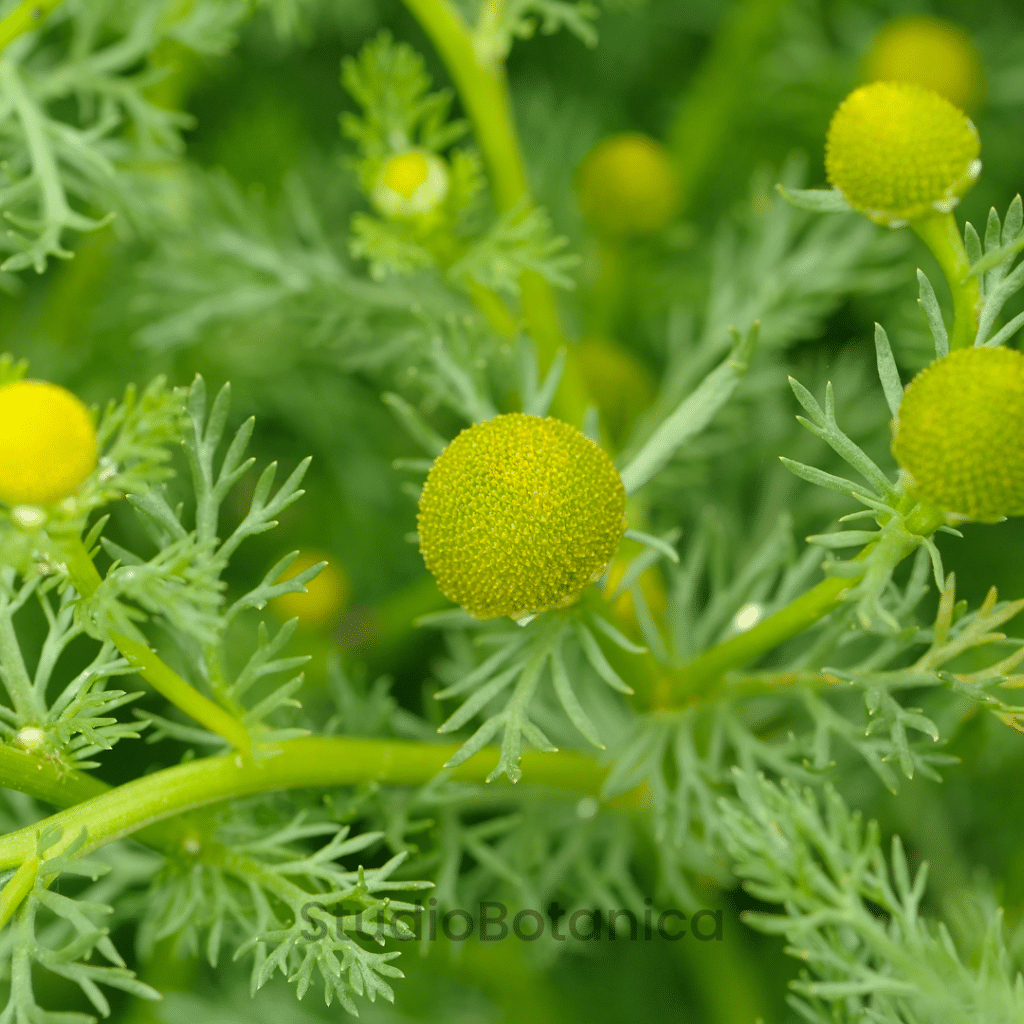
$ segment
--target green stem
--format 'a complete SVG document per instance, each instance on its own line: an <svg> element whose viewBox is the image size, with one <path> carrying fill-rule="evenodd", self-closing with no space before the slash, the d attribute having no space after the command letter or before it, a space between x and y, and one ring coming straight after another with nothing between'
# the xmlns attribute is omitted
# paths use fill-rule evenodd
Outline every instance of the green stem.
<svg viewBox="0 0 1024 1024"><path fill-rule="evenodd" d="M673 671L669 685L657 707L672 707L691 702L697 698L707 699L727 671L740 668L802 632L843 603L847 591L859 584L859 579L830 576L751 629L711 648L689 663ZM883 528L880 540L869 543L853 560L864 561L875 555L864 577L883 570L888 573L918 547L913 537L929 537L947 521L944 513L936 508L907 496L904 501L909 507L902 511L902 530L889 532Z"/></svg>
<svg viewBox="0 0 1024 1024"><path fill-rule="evenodd" d="M840 684L841 680L837 677L828 673L805 670L774 672L728 673L706 694L705 701L710 702L717 700L733 700L767 696L796 687L808 687L814 689L828 689Z"/></svg>
<svg viewBox="0 0 1024 1024"><path fill-rule="evenodd" d="M203 652L209 686L211 691L221 706L229 709L234 716L238 716L242 711L232 699L230 695L230 685L225 672L219 648L216 643L209 643L204 645Z"/></svg>
<svg viewBox="0 0 1024 1024"><path fill-rule="evenodd" d="M529 196L529 185L516 134L503 63L496 59L482 63L475 49L468 26L450 0L404 0L430 38L447 67L470 119L488 171L496 204L500 212L507 211Z"/></svg>
<svg viewBox="0 0 1024 1024"><path fill-rule="evenodd" d="M88 800L108 791L110 786L80 771L66 768L54 760L24 751L14 746L0 745L0 786L18 791L58 807L65 807Z"/></svg>
<svg viewBox="0 0 1024 1024"><path fill-rule="evenodd" d="M276 755L257 764L236 754L206 758L152 773L95 796L35 824L0 838L0 869L17 867L34 854L39 831L54 824L63 829L63 838L52 848L51 857L61 852L86 828L85 852L147 828L140 838L160 844L168 841L167 830L150 828L156 823L187 810L229 799L296 787L345 786L375 781L395 785L421 785L437 775L446 761L458 750L458 744L436 745L402 741L325 737L310 737L282 742ZM532 751L523 753L522 767L531 782L599 794L606 770L594 760L576 752L543 753ZM492 769L498 752L489 747L449 772L452 779L482 782ZM25 772L31 775L30 758L21 763L0 756L0 783L21 790ZM69 795L84 787L80 781L64 790ZM18 769L16 777L4 778L4 769Z"/></svg>
<svg viewBox="0 0 1024 1024"><path fill-rule="evenodd" d="M39 860L34 855L25 859L0 892L0 929L5 925L34 886L38 872Z"/></svg>
<svg viewBox="0 0 1024 1024"><path fill-rule="evenodd" d="M223 737L235 747L245 752L251 749L251 738L246 727L241 721L205 696L171 669L144 643L111 631L109 638L141 677L173 704L203 726ZM83 598L91 598L103 581L79 536L62 538L61 549L72 585Z"/></svg>
<svg viewBox="0 0 1024 1024"><path fill-rule="evenodd" d="M238 750L248 753L252 745L252 740L246 727L240 720L202 694L166 665L152 649L145 645L122 635L111 632L110 638L140 676L169 701L196 721L227 740Z"/></svg>
<svg viewBox="0 0 1024 1024"><path fill-rule="evenodd" d="M62 0L23 0L23 2L0 21L0 51L7 47L11 42L23 34L38 27L49 13L53 11L60 4Z"/></svg>
<svg viewBox="0 0 1024 1024"><path fill-rule="evenodd" d="M950 351L972 347L977 333L982 302L979 277L968 276L971 264L955 218L951 212L932 216L913 222L911 226L917 235L923 240L937 260L947 281L953 299L954 321L950 341Z"/></svg>
<svg viewBox="0 0 1024 1024"><path fill-rule="evenodd" d="M522 205L524 212L533 202L515 126L504 65L498 56L479 53L469 27L450 0L405 0L406 5L419 22L445 63L471 122L489 175L496 207L501 214ZM554 293L547 281L534 271L525 271L520 279L522 308L528 329L538 347L543 371L551 364L559 349L567 346ZM570 348L561 384L552 404L552 414L579 425L590 401Z"/></svg>
<svg viewBox="0 0 1024 1024"><path fill-rule="evenodd" d="M749 630L709 649L687 665L675 670L672 689L669 694L670 706L679 705L708 692L728 670L737 668L754 660L805 630L841 604L845 591L856 585L856 580L830 576L780 610Z"/></svg>

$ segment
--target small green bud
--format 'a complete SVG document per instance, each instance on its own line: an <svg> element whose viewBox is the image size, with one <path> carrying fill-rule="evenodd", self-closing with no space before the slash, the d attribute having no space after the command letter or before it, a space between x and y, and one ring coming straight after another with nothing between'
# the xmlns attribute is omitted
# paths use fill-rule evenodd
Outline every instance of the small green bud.
<svg viewBox="0 0 1024 1024"><path fill-rule="evenodd" d="M389 158L382 167L370 198L381 213L393 219L408 219L433 212L446 198L449 186L449 174L444 161L436 155L425 150L415 149Z"/></svg>

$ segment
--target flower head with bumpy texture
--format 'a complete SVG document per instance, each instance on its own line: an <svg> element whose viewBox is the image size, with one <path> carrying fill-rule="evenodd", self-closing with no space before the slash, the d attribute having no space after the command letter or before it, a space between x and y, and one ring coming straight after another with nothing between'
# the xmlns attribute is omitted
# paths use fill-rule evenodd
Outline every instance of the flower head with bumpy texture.
<svg viewBox="0 0 1024 1024"><path fill-rule="evenodd" d="M865 58L864 73L866 81L910 82L931 89L961 109L972 110L977 106L984 92L984 75L981 57L971 37L958 26L935 18L917 16L895 19L884 26Z"/></svg>
<svg viewBox="0 0 1024 1024"><path fill-rule="evenodd" d="M912 477L914 491L926 501L946 511L965 514L972 519L991 522L1010 516L1024 515L1024 355L1015 350L995 347L960 349L926 367L908 386L901 405L892 449L897 461Z"/></svg>
<svg viewBox="0 0 1024 1024"><path fill-rule="evenodd" d="M633 236L656 232L664 228L675 214L678 204L678 192L675 174L668 151L657 141L637 132L615 135L599 143L588 155L580 169L578 184L578 195L585 218L596 229L610 235Z"/></svg>
<svg viewBox="0 0 1024 1024"><path fill-rule="evenodd" d="M76 396L62 387L45 381L25 380L0 387L0 500L12 505L53 503L69 495L90 475L97 462L96 432L88 409Z"/></svg>
<svg viewBox="0 0 1024 1024"><path fill-rule="evenodd" d="M517 618L573 603L586 585L599 579L615 553L625 527L625 489L610 457L597 445L563 421L510 412L462 431L436 460L426 480L420 500L418 522L421 551L443 594L481 620L505 615Z"/></svg>
<svg viewBox="0 0 1024 1024"><path fill-rule="evenodd" d="M949 212L980 174L980 140L973 124L961 111L935 92L911 83L876 82L854 90L839 106L830 124L826 145L826 169L829 182L857 209L876 222L895 228L935 213Z"/></svg>

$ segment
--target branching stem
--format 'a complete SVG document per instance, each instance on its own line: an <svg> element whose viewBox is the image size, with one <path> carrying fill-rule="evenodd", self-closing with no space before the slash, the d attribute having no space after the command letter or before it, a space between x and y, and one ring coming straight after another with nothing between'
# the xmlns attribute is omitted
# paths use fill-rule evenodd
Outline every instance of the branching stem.
<svg viewBox="0 0 1024 1024"><path fill-rule="evenodd" d="M29 856L21 864L13 876L9 879L0 892L0 928L6 925L18 907L34 886L38 872L39 864L38 858L34 856Z"/></svg>
<svg viewBox="0 0 1024 1024"><path fill-rule="evenodd" d="M674 672L668 706L675 706L706 693L728 670L738 668L754 660L807 629L841 604L845 592L855 585L855 581L839 577L831 577L822 581L780 610L749 630L711 648L689 663Z"/></svg>

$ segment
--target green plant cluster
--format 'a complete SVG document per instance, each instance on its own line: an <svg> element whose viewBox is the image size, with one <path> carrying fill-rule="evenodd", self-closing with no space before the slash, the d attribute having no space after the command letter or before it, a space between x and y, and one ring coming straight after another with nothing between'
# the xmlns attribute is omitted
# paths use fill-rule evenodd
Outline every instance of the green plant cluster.
<svg viewBox="0 0 1024 1024"><path fill-rule="evenodd" d="M345 1012L375 1021L648 1020L1018 1024L1024 1017L1024 863L1020 855L1024 577L1020 498L1024 236L1019 160L1024 140L1024 15L1013 2L900 4L894 0L253 0L2 0L0 4L0 675L0 1024L176 1023L201 1019L313 1024ZM556 919L693 916L705 909L724 934L559 941ZM535 941L453 940L448 922L499 905L550 924Z"/></svg>

